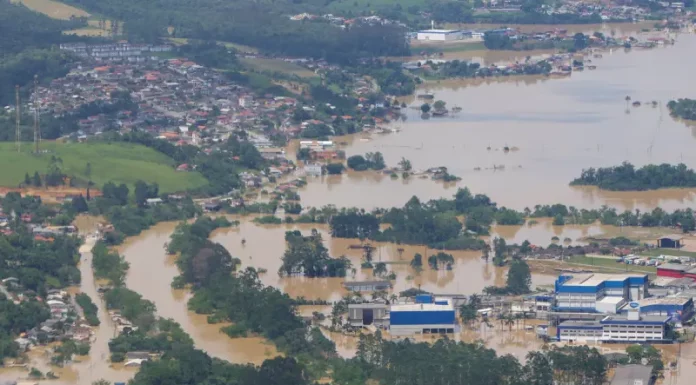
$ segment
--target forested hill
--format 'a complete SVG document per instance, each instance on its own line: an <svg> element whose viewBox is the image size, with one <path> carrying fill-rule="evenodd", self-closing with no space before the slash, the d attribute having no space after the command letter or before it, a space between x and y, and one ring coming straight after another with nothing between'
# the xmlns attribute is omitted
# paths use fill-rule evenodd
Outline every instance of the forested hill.
<svg viewBox="0 0 696 385"><path fill-rule="evenodd" d="M332 62L345 63L354 62L357 58L367 56L395 56L410 53L402 28L395 26L380 26L354 25L345 30L323 21L292 21L288 16L301 9L290 2L250 1L232 0L228 1L208 0L191 1L187 0L68 0L67 2L95 13L117 18L124 21L124 30L132 41L148 41L167 35L167 27L173 27L173 35L180 37L227 41L255 47L273 53L302 57L324 58Z"/></svg>
<svg viewBox="0 0 696 385"><path fill-rule="evenodd" d="M67 71L67 66L70 60L68 55L50 47L59 43L79 39L78 37L62 35L62 31L79 27L85 23L82 19L68 21L51 19L47 16L30 10L24 6L13 4L8 0L0 0L0 105L14 104L14 85L24 86L32 82L34 75L38 75L43 80L63 76Z"/></svg>
<svg viewBox="0 0 696 385"><path fill-rule="evenodd" d="M77 20L69 21L52 19L45 15L30 10L24 6L11 3L10 0L0 0L0 58L23 51L29 48L46 48L72 37L63 36L61 31L80 27L84 22Z"/></svg>

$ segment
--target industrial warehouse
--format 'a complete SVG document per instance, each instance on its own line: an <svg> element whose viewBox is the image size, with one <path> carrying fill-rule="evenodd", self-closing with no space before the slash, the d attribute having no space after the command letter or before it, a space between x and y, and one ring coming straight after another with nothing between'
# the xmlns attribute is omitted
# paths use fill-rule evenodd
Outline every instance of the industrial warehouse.
<svg viewBox="0 0 696 385"><path fill-rule="evenodd" d="M520 313L547 321L556 328L555 335L544 334L544 338L573 342L642 342L663 343L672 341L672 330L677 329L694 316L693 293L654 288L655 293L650 293L650 282L647 274L626 273L622 274L583 273L579 274L562 274L556 279L554 293L527 296L522 303L503 297L486 297L483 305L492 307L478 311L482 317L492 313ZM402 337L423 334L448 334L458 331L457 318L459 306L466 303L466 296L420 294L410 302L349 304L349 322L352 327L389 330L391 336ZM548 331L548 327L541 329Z"/></svg>

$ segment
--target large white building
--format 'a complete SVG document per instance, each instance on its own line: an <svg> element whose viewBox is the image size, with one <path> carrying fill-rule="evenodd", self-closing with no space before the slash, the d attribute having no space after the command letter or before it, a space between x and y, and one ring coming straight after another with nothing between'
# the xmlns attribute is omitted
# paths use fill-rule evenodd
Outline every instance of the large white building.
<svg viewBox="0 0 696 385"><path fill-rule="evenodd" d="M430 41L449 41L460 40L464 39L464 34L462 31L458 30L432 29L424 30L418 31L417 36L417 40Z"/></svg>

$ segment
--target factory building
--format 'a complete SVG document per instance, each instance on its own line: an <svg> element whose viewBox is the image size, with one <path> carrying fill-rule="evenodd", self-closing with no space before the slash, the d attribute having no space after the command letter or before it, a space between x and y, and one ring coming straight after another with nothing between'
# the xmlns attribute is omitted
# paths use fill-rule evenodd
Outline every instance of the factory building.
<svg viewBox="0 0 696 385"><path fill-rule="evenodd" d="M622 309L622 313L630 311L631 306L636 306L641 315L650 316L661 316L668 317L671 322L683 322L690 319L694 314L694 303L692 297L683 297L677 296L675 297L653 298L646 298L628 304Z"/></svg>
<svg viewBox="0 0 696 385"><path fill-rule="evenodd" d="M688 278L696 281L696 269L694 266L679 264L664 264L657 267L657 277L666 277L678 279L681 278Z"/></svg>
<svg viewBox="0 0 696 385"><path fill-rule="evenodd" d="M390 312L390 334L396 336L405 336L417 334L438 334L453 333L456 327L456 321L455 310L451 299L445 298L433 297L429 295L420 295L416 297L416 303L391 305Z"/></svg>
<svg viewBox="0 0 696 385"><path fill-rule="evenodd" d="M616 314L628 302L640 300L648 296L648 274L592 274L560 275L555 284L556 300L555 311L566 312L605 313Z"/></svg>
<svg viewBox="0 0 696 385"><path fill-rule="evenodd" d="M417 36L417 40L432 41L449 41L460 40L464 39L464 34L462 31L456 30L432 29L424 30L418 31Z"/></svg>
<svg viewBox="0 0 696 385"><path fill-rule="evenodd" d="M632 311L626 316L608 316L599 321L567 321L563 322L557 326L557 340L562 341L591 342L637 342L664 341L666 328L669 317L665 316L640 316L638 311Z"/></svg>
<svg viewBox="0 0 696 385"><path fill-rule="evenodd" d="M379 327L383 327L388 326L389 322L388 309L388 305L379 303L364 303L360 304L348 304L348 321L351 326L358 327L366 327L372 325Z"/></svg>

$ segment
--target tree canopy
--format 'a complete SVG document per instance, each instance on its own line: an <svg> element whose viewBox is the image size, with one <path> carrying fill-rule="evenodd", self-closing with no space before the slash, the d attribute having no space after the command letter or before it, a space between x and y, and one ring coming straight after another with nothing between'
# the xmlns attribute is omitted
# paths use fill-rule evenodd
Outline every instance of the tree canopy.
<svg viewBox="0 0 696 385"><path fill-rule="evenodd" d="M601 189L615 191L636 191L651 190L663 188L679 188L696 187L696 172L682 163L675 165L666 164L654 165L646 165L638 169L627 161L618 166L603 168L591 168L583 170L581 176L571 181L570 185L587 185L596 186Z"/></svg>

